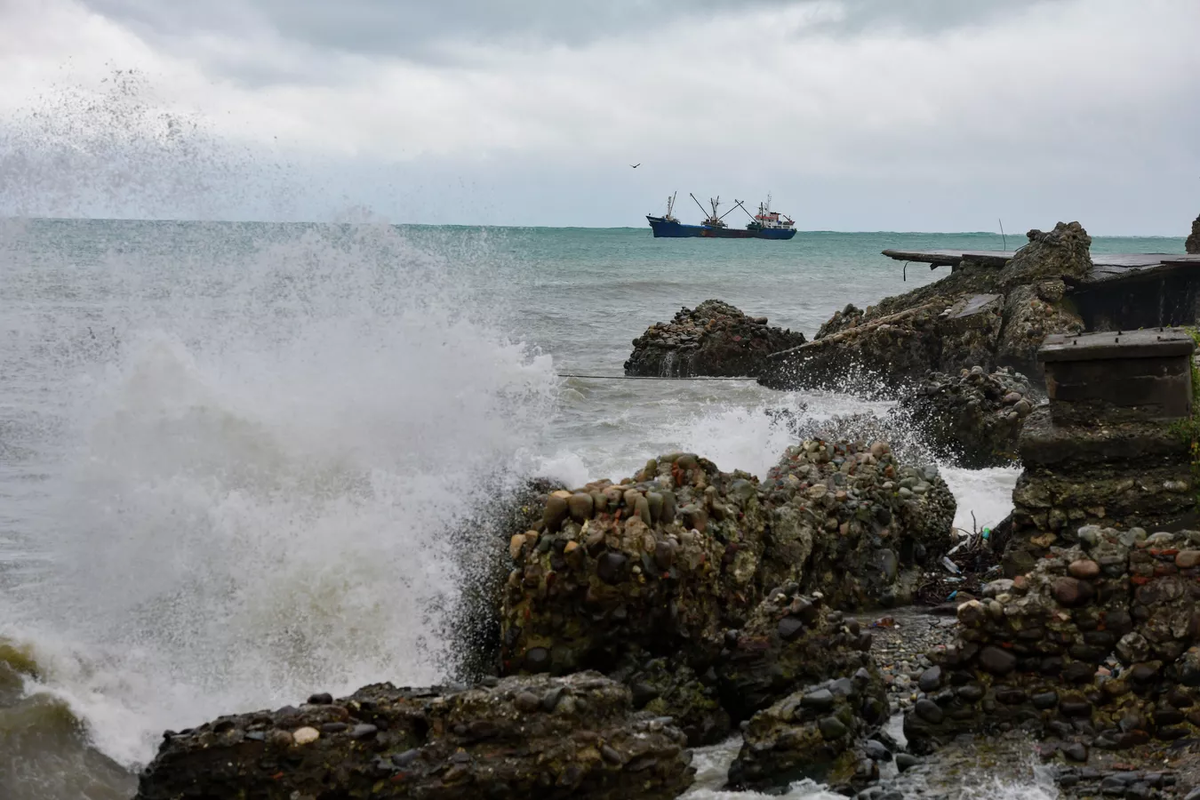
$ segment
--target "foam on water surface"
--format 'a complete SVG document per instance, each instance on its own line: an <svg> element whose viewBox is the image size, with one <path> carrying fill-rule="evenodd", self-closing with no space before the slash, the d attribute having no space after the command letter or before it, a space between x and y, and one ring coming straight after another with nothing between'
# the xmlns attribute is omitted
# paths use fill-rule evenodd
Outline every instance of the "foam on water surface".
<svg viewBox="0 0 1200 800"><path fill-rule="evenodd" d="M107 315L112 345L92 354L73 353L55 388L63 392L56 472L44 483L43 504L28 514L47 566L35 585L25 585L3 598L13 627L37 647L45 685L86 717L98 747L127 764L144 763L163 729L190 726L222 712L297 703L313 691L347 692L376 680L423 685L445 677L449 655L439 629L461 581L445 534L521 474L555 400L556 383L548 357L534 356L473 315L449 265L406 245L391 228L365 228L255 248L224 269L178 281L162 280L154 264L138 264L117 279L126 304ZM143 296L129 303L130 286L140 283Z"/></svg>

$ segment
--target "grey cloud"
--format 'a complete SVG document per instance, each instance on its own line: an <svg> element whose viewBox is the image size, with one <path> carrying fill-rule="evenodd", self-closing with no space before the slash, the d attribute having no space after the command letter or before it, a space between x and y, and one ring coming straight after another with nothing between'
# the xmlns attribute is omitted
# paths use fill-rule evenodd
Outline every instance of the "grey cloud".
<svg viewBox="0 0 1200 800"><path fill-rule="evenodd" d="M559 0L424 0L404 2L389 0L213 0L83 0L90 9L146 34L182 38L204 31L241 35L252 25L310 47L358 54L389 55L421 61L445 58L439 47L450 42L483 41L513 45L585 44L596 39L636 31L667 30L674 24L720 13L749 12L763 7L797 5L845 9L841 19L826 26L844 32L858 32L889 25L920 31L937 31L1017 13L1024 7L1062 0L1011 0L1002 4L989 0L741 0L691 0L687 4L650 0L609 0L597 3L572 3Z"/></svg>

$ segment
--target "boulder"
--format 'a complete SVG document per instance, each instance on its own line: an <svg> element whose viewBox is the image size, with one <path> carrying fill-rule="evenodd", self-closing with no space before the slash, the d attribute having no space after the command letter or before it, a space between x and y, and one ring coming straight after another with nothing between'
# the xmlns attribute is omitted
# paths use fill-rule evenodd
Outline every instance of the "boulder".
<svg viewBox="0 0 1200 800"><path fill-rule="evenodd" d="M1017 441L1023 422L1038 401L1024 376L1002 367L989 374L982 367L976 366L953 375L930 373L910 391L903 395L893 413L919 431L924 441L945 460L957 466L974 469L1009 465L1017 461Z"/></svg>
<svg viewBox="0 0 1200 800"><path fill-rule="evenodd" d="M1093 266L1090 254L1091 238L1078 222L1063 223L1059 222L1052 231L1046 232L1035 229L1027 233L1028 241L1000 271L997 286L1001 291L1007 291L1017 286L1034 286L1046 281L1061 282L1064 278L1077 279L1087 277Z"/></svg>
<svg viewBox="0 0 1200 800"><path fill-rule="evenodd" d="M853 675L810 686L792 693L753 717L745 728L743 746L730 768L728 788L736 790L768 790L787 786L795 781L807 779L828 785L832 790L851 795L880 778L878 765L858 746L887 719L886 691L877 671L859 668Z"/></svg>
<svg viewBox="0 0 1200 800"><path fill-rule="evenodd" d="M724 630L741 628L770 588L795 583L802 592L822 591L832 607L847 610L899 603L912 596L916 573L948 548L955 501L935 468L915 468L898 463L887 444L812 441L790 448L764 484L745 472L721 473L712 462L691 454L672 454L650 461L640 473L618 485L606 480L549 495L540 524L509 543L513 566L506 583L502 612L502 672L543 671L561 674L588 667L609 671L633 648L654 656L680 655L701 674L721 647ZM568 500L585 495L591 497L590 516L580 521L568 514Z"/></svg>
<svg viewBox="0 0 1200 800"><path fill-rule="evenodd" d="M1185 242L1185 252L1189 254L1200 254L1200 216L1192 223L1191 232Z"/></svg>
<svg viewBox="0 0 1200 800"><path fill-rule="evenodd" d="M637 476L618 485L604 480L549 497L541 522L511 546L512 568L507 580L502 607L502 672L547 671L558 675L586 668L612 670L626 653L636 650L656 657L677 654L698 665L718 650L723 630L738 625L758 603L761 592L758 581L769 518L756 478L743 472L721 473L712 462L691 454L673 454L650 462ZM593 497L592 515L580 522L557 509L573 494Z"/></svg>
<svg viewBox="0 0 1200 800"><path fill-rule="evenodd" d="M857 326L862 320L864 316L864 311L849 303L843 310L834 313L832 317L820 327L814 339L821 339L826 337Z"/></svg>
<svg viewBox="0 0 1200 800"><path fill-rule="evenodd" d="M815 685L831 679L853 677L863 669L862 678L878 679L868 657L873 638L855 622L846 623L841 613L829 609L820 595L803 595L792 585L776 589L759 606L743 628L728 635L716 669L725 703L735 718L746 719L794 691L796 686ZM877 711L882 713L886 703Z"/></svg>
<svg viewBox="0 0 1200 800"><path fill-rule="evenodd" d="M694 309L682 308L670 323L656 323L633 342L634 351L624 365L625 375L675 377L704 376L757 376L769 354L805 343L804 334L769 326L765 317L751 318L733 306L718 300L707 300Z"/></svg>
<svg viewBox="0 0 1200 800"><path fill-rule="evenodd" d="M811 440L788 449L778 464L770 470L765 483L772 512L767 551L763 564L764 586L780 586L795 582L804 592L820 592L834 609L848 610L906 605L913 601L921 574L936 563L952 543L950 532L957 504L935 466L917 467L900 463L888 443Z"/></svg>
<svg viewBox="0 0 1200 800"><path fill-rule="evenodd" d="M548 479L530 479L516 486L495 486L496 502L452 530L449 542L461 572L461 591L451 612L446 634L449 640L450 672L455 680L472 683L487 675L496 675L499 669L500 633L500 611L505 583L509 573L509 560L505 557L515 536L519 536L540 522L550 494L564 487Z"/></svg>
<svg viewBox="0 0 1200 800"><path fill-rule="evenodd" d="M137 800L245 797L285 800L301 797L464 798L675 798L691 784L694 774L683 733L663 720L632 714L630 689L593 672L558 678L543 676L507 679L466 689L399 689L389 684L370 685L345 698L316 697L303 706L223 717L192 730L166 734L157 755L140 777Z"/></svg>
<svg viewBox="0 0 1200 800"><path fill-rule="evenodd" d="M973 344L981 340L989 345L983 351L994 350L1001 323L999 307L986 307L962 317L952 298L940 297L893 314L869 320L795 348L771 356L758 381L769 387L783 389L830 387L862 394L889 394L892 384L898 384L934 369L958 369L966 359L977 364L979 348ZM967 355L943 348L944 339L957 338L970 343Z"/></svg>
<svg viewBox="0 0 1200 800"><path fill-rule="evenodd" d="M1083 329L1082 321L1065 300L1066 281L1082 278L1091 272L1090 238L1078 222L1060 223L1051 232L1029 231L1029 243L1001 268L965 259L941 280L900 296L888 298L862 311L851 305L837 313L824 325L813 341L770 356L758 380L765 386L782 389L831 388L872 396L894 398L903 392L904 385L931 372L953 373L979 365L988 373L1002 363L1028 375L1038 376L1035 351L1050 333L1074 333Z"/></svg>
<svg viewBox="0 0 1200 800"><path fill-rule="evenodd" d="M911 467L898 462L887 444L813 441L790 448L764 483L742 472L721 473L713 463L690 453L664 455L618 485L606 480L548 495L539 523L511 540L507 553L512 565L503 593L500 671L504 674L539 673L561 674L595 668L629 685L637 707L675 718L695 746L721 740L735 724L802 685L811 685L864 664L871 637L855 627L848 633L834 612L911 602L921 573L950 547L954 499L935 469Z"/></svg>

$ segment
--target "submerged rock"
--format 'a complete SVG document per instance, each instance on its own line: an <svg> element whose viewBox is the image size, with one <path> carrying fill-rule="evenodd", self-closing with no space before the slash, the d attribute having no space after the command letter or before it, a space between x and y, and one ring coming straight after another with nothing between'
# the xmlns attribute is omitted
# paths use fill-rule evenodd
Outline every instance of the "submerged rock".
<svg viewBox="0 0 1200 800"><path fill-rule="evenodd" d="M750 318L733 306L718 300L707 300L694 309L682 308L670 323L656 323L633 342L634 350L624 366L626 375L676 377L703 376L758 376L767 355L805 343L804 334L769 326L765 317Z"/></svg>
<svg viewBox="0 0 1200 800"><path fill-rule="evenodd" d="M1025 419L1032 411L1037 400L1032 394L1028 381L1023 375L1001 368L990 374L977 366L954 375L931 373L911 391L901 397L896 412L921 432L925 442L954 465L972 469L1009 465L1018 460L1017 449L1018 437Z"/></svg>
<svg viewBox="0 0 1200 800"><path fill-rule="evenodd" d="M663 720L632 714L629 688L594 673L582 673L562 678L539 677L513 678L468 689L399 689L388 684L372 685L334 703L223 717L182 734L167 734L156 757L140 777L137 800L249 797L271 800L334 797L422 798L452 800L465 797L528 798L675 798L691 784L694 773L683 733Z"/></svg>

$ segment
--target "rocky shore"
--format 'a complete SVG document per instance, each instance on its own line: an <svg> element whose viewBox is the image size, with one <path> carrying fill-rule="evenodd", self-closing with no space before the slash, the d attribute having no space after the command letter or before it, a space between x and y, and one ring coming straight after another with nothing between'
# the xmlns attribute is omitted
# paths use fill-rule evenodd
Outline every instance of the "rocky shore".
<svg viewBox="0 0 1200 800"><path fill-rule="evenodd" d="M806 341L803 334L769 326L767 317L750 317L730 304L717 300L707 300L694 309L682 308L670 322L651 325L641 336L633 340L634 350L624 366L625 374L632 376L677 377L705 376L756 377L764 367L768 355L801 345Z"/></svg>
<svg viewBox="0 0 1200 800"><path fill-rule="evenodd" d="M452 538L468 585L449 623L461 684L417 689L374 684L340 700L317 694L300 706L224 717L189 731L169 732L138 786L141 799L252 797L310 800L360 797L675 798L695 779L692 748L727 743L729 790L777 792L804 778L860 800L961 798L963 780L1037 775L1059 798L1200 799L1200 538L1196 531L1193 344L1182 330L1086 335L1062 288L1090 268L1089 237L1076 222L1050 231L1030 231L1029 244L1001 268L965 262L942 281L863 310L847 305L806 344L714 300L640 336L625 371L646 375L757 374L767 386L830 386L850 366L899 399L886 424L909 427L940 459L969 469L1021 463L1012 517L989 534L954 532L955 501L937 467L881 438L846 437L855 420L822 422L829 434L785 413L777 416L797 438L764 477L725 471L696 453L665 453L626 478L571 487L531 480L461 527Z"/></svg>
<svg viewBox="0 0 1200 800"><path fill-rule="evenodd" d="M161 800L250 797L285 800L338 797L457 799L467 797L586 798L609 800L632 797L668 800L682 793L694 775L685 736L667 720L632 713L629 689L592 672L559 678L543 676L486 681L474 687L397 688L387 684L368 686L343 699L317 694L298 707L224 717L192 730L165 733L158 757L141 776L137 800Z"/></svg>
<svg viewBox="0 0 1200 800"><path fill-rule="evenodd" d="M1060 223L1051 231L1030 230L1027 243L1002 269L966 260L942 280L861 310L849 305L825 324L812 342L770 356L758 382L777 389L838 388L863 394L897 397L903 387L931 372L954 374L977 366L990 373L998 366L1009 366L1026 375L1039 375L1035 352L1050 333L1083 331L1083 322L1064 300L1066 281L1082 277L1091 271L1090 238L1078 222Z"/></svg>
<svg viewBox="0 0 1200 800"><path fill-rule="evenodd" d="M601 481L568 491L531 483L502 512L503 524L482 527L484 540L516 525L530 528L511 534L501 557L511 565L499 589L499 632L494 647L485 625L475 624L461 641L477 649L467 661L504 678L484 677L471 686L406 689L375 685L336 702L322 695L297 708L226 717L192 731L169 735L141 782L140 798L223 797L237 785L262 798L343 795L451 797L466 791L491 797L665 797L678 795L691 781L684 747L718 742L744 725L747 747L737 762L735 782L748 787L782 786L799 775L831 781L847 789L867 785L862 742L888 719L886 682L871 658L872 631L845 613L912 602L916 588L952 543L953 498L936 470L899 463L886 443L808 441L789 449L764 482L743 472L723 473L710 461L690 453L667 454L621 482ZM467 596L467 607L478 610L492 594L486 589Z"/></svg>

